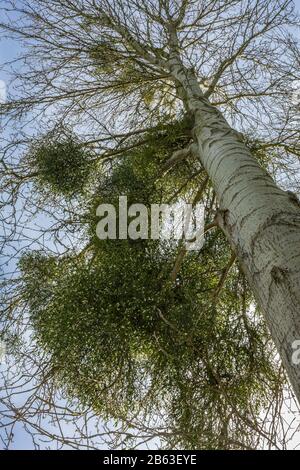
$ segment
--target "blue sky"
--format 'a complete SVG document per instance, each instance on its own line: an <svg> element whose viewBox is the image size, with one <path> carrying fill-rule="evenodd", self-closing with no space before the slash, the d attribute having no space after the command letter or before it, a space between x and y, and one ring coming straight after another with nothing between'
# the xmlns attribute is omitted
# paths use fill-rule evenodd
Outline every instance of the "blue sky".
<svg viewBox="0 0 300 470"><path fill-rule="evenodd" d="M1 91L2 83L3 81L10 90L10 82L9 75L1 68L1 64L16 59L20 53L20 47L18 43L14 41L10 40L1 40L0 47L0 99L1 97ZM15 429L15 439L13 449L27 449L32 447L31 439L24 431L21 425L17 425ZM300 0L295 0L295 3L300 12ZM1 9L0 11L0 20L1 18ZM1 126L0 129L1 132Z"/></svg>

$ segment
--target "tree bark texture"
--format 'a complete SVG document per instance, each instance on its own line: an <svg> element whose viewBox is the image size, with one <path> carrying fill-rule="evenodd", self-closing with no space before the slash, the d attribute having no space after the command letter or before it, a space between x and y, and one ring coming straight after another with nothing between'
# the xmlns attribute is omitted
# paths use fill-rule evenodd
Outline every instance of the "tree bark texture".
<svg viewBox="0 0 300 470"><path fill-rule="evenodd" d="M268 328L279 353L295 394L300 404L300 365L294 364L292 358L294 350L292 346L295 340L300 340L300 205L296 196L279 188L268 174L256 161L244 143L239 133L231 128L219 110L213 107L203 94L193 70L187 69L175 58L170 64L170 71L175 81L180 84L182 97L186 108L194 115L194 139L198 146L197 153L211 180L217 196L220 208L218 221L234 251L256 298L258 304L264 313Z"/></svg>

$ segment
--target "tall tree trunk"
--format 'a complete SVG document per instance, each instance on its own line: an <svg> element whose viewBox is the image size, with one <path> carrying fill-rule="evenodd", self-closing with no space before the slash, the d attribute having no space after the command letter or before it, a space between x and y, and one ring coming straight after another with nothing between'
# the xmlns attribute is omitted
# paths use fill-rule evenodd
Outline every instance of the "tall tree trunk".
<svg viewBox="0 0 300 470"><path fill-rule="evenodd" d="M195 121L194 138L198 146L199 156L213 184L220 206L219 223L237 256L255 296L258 304L264 313L269 330L276 345L297 398L300 404L300 365L294 364L292 358L294 350L292 346L295 340L300 340L300 203L292 193L281 190L267 173L261 168L243 142L238 132L232 129L218 110L212 106L204 96L193 71L185 68L178 60L174 59L169 66L175 81L181 85L181 92L187 108L193 113Z"/></svg>

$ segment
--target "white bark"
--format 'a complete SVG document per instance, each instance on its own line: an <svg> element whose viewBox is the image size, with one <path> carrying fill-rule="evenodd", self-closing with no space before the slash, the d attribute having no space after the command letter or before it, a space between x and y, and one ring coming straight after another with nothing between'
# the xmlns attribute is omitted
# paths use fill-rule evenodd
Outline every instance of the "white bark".
<svg viewBox="0 0 300 470"><path fill-rule="evenodd" d="M300 339L300 206L298 201L289 193L278 188L272 179L258 164L242 141L238 133L230 127L220 112L205 99L192 70L186 70L175 56L170 63L170 70L175 80L181 84L185 104L195 117L194 138L198 145L200 159L213 183L221 209L219 222L238 258L259 305L264 313L269 330L276 345L297 398L300 404L300 366L292 363L293 350L292 345L294 341Z"/></svg>

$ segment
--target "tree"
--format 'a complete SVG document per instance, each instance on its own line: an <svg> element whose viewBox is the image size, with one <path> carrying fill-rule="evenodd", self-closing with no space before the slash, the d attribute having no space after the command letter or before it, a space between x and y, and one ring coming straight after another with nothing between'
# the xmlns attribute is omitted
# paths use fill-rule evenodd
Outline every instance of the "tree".
<svg viewBox="0 0 300 470"><path fill-rule="evenodd" d="M6 206L13 205L12 218L16 213L16 203L31 188L38 190L34 211L50 212L56 223L43 231L53 235L56 243L48 254L39 250L23 255L20 262L21 276L6 309L8 324L26 311L35 337L40 363L47 356L47 375L70 396L102 416L118 418L130 429L147 417L147 437L157 435L169 446L189 446L195 448L251 448L259 446L257 439L274 447L274 420L268 431L256 420L267 402L281 403L284 380L261 315L254 310L251 290L264 317L298 401L300 397L299 369L292 361L294 341L300 338L299 301L299 203L295 193L283 190L269 175L290 177L300 152L297 130L297 104L290 99L298 73L299 53L289 28L299 23L291 1L162 1L37 1L22 3L20 25L4 21L1 27L32 43L34 53L24 57L29 65L28 74L22 76L22 95L2 106L4 119L10 120L27 115L41 124L41 137L35 138L23 127L3 148L3 185ZM100 200L114 200L125 192L131 201L149 203L181 198L203 201L206 207L207 235L204 249L198 254L186 254L182 246L147 242L99 242L95 235L95 209ZM9 162L11 154L23 146L25 155Z"/></svg>

